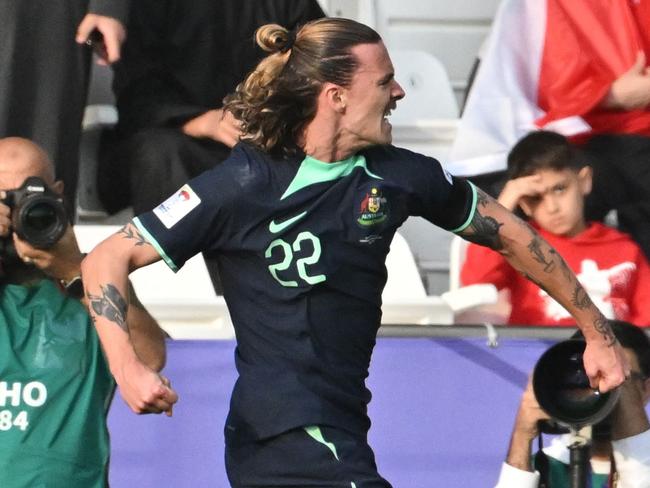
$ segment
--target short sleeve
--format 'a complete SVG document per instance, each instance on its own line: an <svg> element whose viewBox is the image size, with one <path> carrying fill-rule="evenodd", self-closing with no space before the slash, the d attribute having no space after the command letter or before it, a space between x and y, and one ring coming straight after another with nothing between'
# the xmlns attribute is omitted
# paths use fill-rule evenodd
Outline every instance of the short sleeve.
<svg viewBox="0 0 650 488"><path fill-rule="evenodd" d="M235 234L237 217L235 209L243 194L239 181L248 167L248 163L245 152L235 148L228 159L212 169L189 181L165 201L152 210L134 218L134 223L150 244L154 246L162 258L172 270L178 271L189 258L200 252L210 253L226 248Z"/></svg>
<svg viewBox="0 0 650 488"><path fill-rule="evenodd" d="M440 162L433 158L399 148L391 148L398 152L390 156L397 161L399 174L395 176L401 181L408 195L409 214L423 217L441 228L454 232L459 232L469 225L475 209L477 200L476 188L468 181L453 176L441 166Z"/></svg>

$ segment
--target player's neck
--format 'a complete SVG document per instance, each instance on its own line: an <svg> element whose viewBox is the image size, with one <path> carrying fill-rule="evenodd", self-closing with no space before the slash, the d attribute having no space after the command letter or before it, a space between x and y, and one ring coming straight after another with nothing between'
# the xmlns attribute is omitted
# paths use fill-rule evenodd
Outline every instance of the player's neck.
<svg viewBox="0 0 650 488"><path fill-rule="evenodd" d="M336 121L330 118L322 117L317 117L308 124L303 133L302 139L299 144L302 148L305 154L323 162L333 162L345 160L357 152L360 148L356 147L346 138L341 136L341 132Z"/></svg>

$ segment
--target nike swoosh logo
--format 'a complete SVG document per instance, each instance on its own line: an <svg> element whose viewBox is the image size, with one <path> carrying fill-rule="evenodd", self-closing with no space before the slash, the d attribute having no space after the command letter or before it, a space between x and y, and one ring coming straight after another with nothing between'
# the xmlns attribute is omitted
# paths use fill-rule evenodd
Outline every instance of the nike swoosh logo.
<svg viewBox="0 0 650 488"><path fill-rule="evenodd" d="M276 223L273 219L269 225L269 230L272 234L276 234L282 231L304 217L308 213L305 211L293 217L279 223Z"/></svg>

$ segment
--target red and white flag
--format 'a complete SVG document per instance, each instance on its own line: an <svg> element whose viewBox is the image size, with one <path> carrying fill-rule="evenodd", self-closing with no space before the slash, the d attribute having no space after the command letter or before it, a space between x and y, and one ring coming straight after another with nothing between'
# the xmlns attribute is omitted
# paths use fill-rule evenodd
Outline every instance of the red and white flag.
<svg viewBox="0 0 650 488"><path fill-rule="evenodd" d="M607 111L598 107L614 80L633 66L641 50L650 61L650 0L504 0L496 15L481 64L463 114L447 168L456 175L474 175L506 169L506 153L527 132L537 129L553 130L568 136L587 136L592 133L638 133L650 135L650 112L640 110L628 112Z"/></svg>

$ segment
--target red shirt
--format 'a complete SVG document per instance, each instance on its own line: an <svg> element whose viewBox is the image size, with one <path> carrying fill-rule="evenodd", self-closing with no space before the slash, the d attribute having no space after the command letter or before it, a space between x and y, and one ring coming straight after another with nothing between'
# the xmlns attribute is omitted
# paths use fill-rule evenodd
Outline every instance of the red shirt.
<svg viewBox="0 0 650 488"><path fill-rule="evenodd" d="M585 231L572 238L555 235L538 228L538 233L552 245L564 258L594 302L606 317L628 321L640 326L650 325L650 265L639 247L628 235L599 223L591 223ZM467 249L466 259L461 272L461 282L465 285L480 283L492 283L499 289L510 289L512 308L508 323L520 325L576 325L573 317L561 306L536 285L526 279L507 263L501 255L487 248L470 243Z"/></svg>
<svg viewBox="0 0 650 488"><path fill-rule="evenodd" d="M538 105L547 113L535 122L540 128L552 121L576 115L582 116L592 127L592 134L613 133L630 133L650 136L650 110L618 111L601 109L597 106L605 96L614 80L627 71L634 65L638 51L645 51L647 63L650 63L650 0L547 0L546 31L538 87Z"/></svg>

